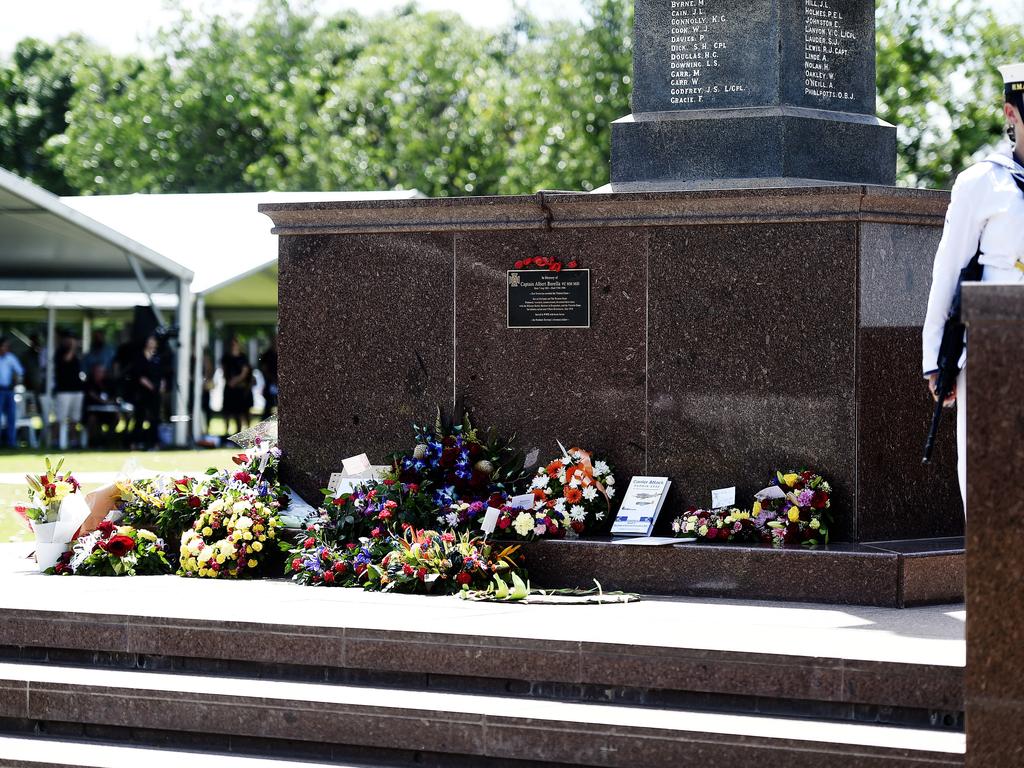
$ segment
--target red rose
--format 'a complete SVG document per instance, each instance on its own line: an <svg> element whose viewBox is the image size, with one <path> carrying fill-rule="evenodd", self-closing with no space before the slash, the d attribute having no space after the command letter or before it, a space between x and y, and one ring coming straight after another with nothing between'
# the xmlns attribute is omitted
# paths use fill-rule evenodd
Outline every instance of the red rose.
<svg viewBox="0 0 1024 768"><path fill-rule="evenodd" d="M406 564L404 565L403 566L403 573L407 575L411 575L414 573L414 569L410 565Z"/></svg>
<svg viewBox="0 0 1024 768"><path fill-rule="evenodd" d="M571 526L575 532L579 534L583 532L585 527L584 523L580 521L572 521Z"/></svg>
<svg viewBox="0 0 1024 768"><path fill-rule="evenodd" d="M356 550L357 546L354 542L350 542L346 544L347 549L352 550Z"/></svg>
<svg viewBox="0 0 1024 768"><path fill-rule="evenodd" d="M718 538L719 529L712 527L710 527L707 532L706 537L707 539L712 540Z"/></svg>
<svg viewBox="0 0 1024 768"><path fill-rule="evenodd" d="M381 528L377 527L372 530L371 535L374 539L378 539L383 536L383 532Z"/></svg>
<svg viewBox="0 0 1024 768"><path fill-rule="evenodd" d="M392 479L386 479L382 481L384 485L390 487L394 485L395 481Z"/></svg>
<svg viewBox="0 0 1024 768"><path fill-rule="evenodd" d="M355 567L355 572L357 576L361 575L367 570L367 566L363 564L360 564Z"/></svg>
<svg viewBox="0 0 1024 768"><path fill-rule="evenodd" d="M466 585L470 584L472 580L472 576L467 572L463 571L458 574L456 578L457 583L461 585Z"/></svg>
<svg viewBox="0 0 1024 768"><path fill-rule="evenodd" d="M234 479L237 481L248 484L252 478L248 472L244 471L241 471L234 474Z"/></svg>
<svg viewBox="0 0 1024 768"><path fill-rule="evenodd" d="M825 509L829 501L829 495L821 491L815 491L811 504L814 509Z"/></svg>
<svg viewBox="0 0 1024 768"><path fill-rule="evenodd" d="M333 570L338 573L346 573L348 565L344 562L339 561L334 564Z"/></svg>
<svg viewBox="0 0 1024 768"><path fill-rule="evenodd" d="M109 536L117 529L114 523L108 520L103 520L98 524L98 529L105 538Z"/></svg>
<svg viewBox="0 0 1024 768"><path fill-rule="evenodd" d="M116 535L104 542L100 542L99 546L109 554L118 557L123 557L129 553L135 547L135 542L131 537L124 535Z"/></svg>
<svg viewBox="0 0 1024 768"><path fill-rule="evenodd" d="M202 500L197 496L191 496L188 501L189 507L193 509L196 509L202 506Z"/></svg>
<svg viewBox="0 0 1024 768"><path fill-rule="evenodd" d="M417 572L417 577L420 581L424 581L428 570L424 567L420 567Z"/></svg>
<svg viewBox="0 0 1024 768"><path fill-rule="evenodd" d="M303 544L304 548L308 549L313 547L315 544L315 540L312 538L307 538Z"/></svg>
<svg viewBox="0 0 1024 768"><path fill-rule="evenodd" d="M498 522L498 527L503 530L508 529L512 522L511 516L507 515L503 515Z"/></svg>
<svg viewBox="0 0 1024 768"><path fill-rule="evenodd" d="M325 582L329 584L335 582L335 576L333 572L328 571L324 574L323 578Z"/></svg>
<svg viewBox="0 0 1024 768"><path fill-rule="evenodd" d="M801 475L804 481L808 482L812 479L813 475L813 473L809 471L804 471Z"/></svg>
<svg viewBox="0 0 1024 768"><path fill-rule="evenodd" d="M419 485L415 483L412 483L408 484L408 491L411 493L417 493L419 490Z"/></svg>
<svg viewBox="0 0 1024 768"><path fill-rule="evenodd" d="M300 558L296 558L291 562L292 570L297 571L301 569L302 562Z"/></svg>
<svg viewBox="0 0 1024 768"><path fill-rule="evenodd" d="M515 269L522 269L525 263L521 260L517 260L515 263Z"/></svg>

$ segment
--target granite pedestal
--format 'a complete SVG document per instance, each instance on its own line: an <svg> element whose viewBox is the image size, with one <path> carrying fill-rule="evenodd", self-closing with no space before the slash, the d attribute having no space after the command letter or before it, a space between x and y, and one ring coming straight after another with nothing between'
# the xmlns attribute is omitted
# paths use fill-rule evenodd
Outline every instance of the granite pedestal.
<svg viewBox="0 0 1024 768"><path fill-rule="evenodd" d="M1024 543L1024 383L1024 286L968 285L964 292L964 308L969 334L969 361L967 367L968 418L968 552L967 607L969 615L966 682L968 766L989 768L1024 765L1024 735L1013 726L1024 713L1024 668L1021 663L1021 644L1024 639L1024 585L1019 556Z"/></svg>
<svg viewBox="0 0 1024 768"><path fill-rule="evenodd" d="M312 497L347 456L366 450L375 461L410 443L412 423L464 395L480 423L518 434L523 449L539 448L542 460L557 453L555 440L587 446L616 465L622 478L638 474L670 476L674 484L659 529L689 504L708 505L711 489L736 485L743 504L779 469L813 467L827 474L835 486L835 539L850 542L958 536L963 524L955 478L953 429L943 432L933 467L919 464L931 406L919 374L919 338L934 252L948 199L944 193L855 186L817 188L619 195L578 195L262 206L280 233L280 432L288 480ZM516 260L535 255L579 258L591 272L591 329L506 330L506 272Z"/></svg>

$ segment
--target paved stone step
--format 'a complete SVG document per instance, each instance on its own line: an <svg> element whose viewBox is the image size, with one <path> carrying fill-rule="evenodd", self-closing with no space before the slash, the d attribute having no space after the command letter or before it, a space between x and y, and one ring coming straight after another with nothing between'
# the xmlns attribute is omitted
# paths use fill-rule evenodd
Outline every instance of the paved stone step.
<svg viewBox="0 0 1024 768"><path fill-rule="evenodd" d="M620 766L756 766L763 768L922 766L962 766L965 746L964 734L849 723L529 699L429 691L24 664L0 663L0 717L22 722L91 724L100 726L171 731L183 734L209 734L399 750L484 759L542 761L563 765Z"/></svg>
<svg viewBox="0 0 1024 768"><path fill-rule="evenodd" d="M0 735L0 768L141 768L178 768L215 761L218 768L288 768L293 765L302 768L361 768L351 763L326 763L255 757L205 751L189 751L88 741Z"/></svg>
<svg viewBox="0 0 1024 768"><path fill-rule="evenodd" d="M673 647L644 632L664 632L665 626L637 627L636 644L561 639L554 623L542 624L555 638L412 631L403 628L324 627L236 621L0 609L0 660L265 677L275 679L511 694L527 697L768 714L794 714L829 719L962 729L963 669L921 647L920 659L910 660L893 653L883 656L833 643L820 649L834 652L861 651L856 658L808 654L811 649L787 644L787 634L780 629L774 642L767 627L737 624L728 644L701 643L696 626L686 642ZM550 607L482 606L512 612L539 621L567 616ZM420 599L415 604L429 614L430 606L473 609L456 601ZM610 620L641 613L602 607ZM669 617L676 606L664 603L650 606ZM332 599L337 593L310 589L311 597ZM736 606L734 621L758 615ZM408 601L397 600L392 610L408 610ZM863 640L870 641L874 630L864 629ZM710 615L695 610L694 621Z"/></svg>

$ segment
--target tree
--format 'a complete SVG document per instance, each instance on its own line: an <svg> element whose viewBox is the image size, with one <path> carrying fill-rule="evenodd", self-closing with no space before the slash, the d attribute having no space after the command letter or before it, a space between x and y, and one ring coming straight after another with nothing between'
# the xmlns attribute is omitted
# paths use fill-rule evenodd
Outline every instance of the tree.
<svg viewBox="0 0 1024 768"><path fill-rule="evenodd" d="M0 66L0 165L58 194L71 193L73 187L45 150L46 142L52 137L61 135L67 127L66 114L75 91L74 71L95 54L93 47L79 36L70 36L51 45L29 38L18 43L9 62Z"/></svg>

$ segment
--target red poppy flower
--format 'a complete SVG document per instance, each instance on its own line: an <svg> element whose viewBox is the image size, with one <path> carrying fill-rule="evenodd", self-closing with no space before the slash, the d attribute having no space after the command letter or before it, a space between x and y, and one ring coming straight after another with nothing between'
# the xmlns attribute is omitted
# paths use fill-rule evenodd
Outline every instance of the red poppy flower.
<svg viewBox="0 0 1024 768"><path fill-rule="evenodd" d="M562 263L556 262L549 267L550 271L556 272L560 272L562 269Z"/></svg>
<svg viewBox="0 0 1024 768"><path fill-rule="evenodd" d="M546 257L536 257L534 260L534 264L539 267L544 267L548 265L549 261Z"/></svg>
<svg viewBox="0 0 1024 768"><path fill-rule="evenodd" d="M572 269L576 269L578 266L578 262L574 260L569 262L568 261L567 268Z"/></svg>
<svg viewBox="0 0 1024 768"><path fill-rule="evenodd" d="M534 257L530 257L523 260L522 263L525 266L529 266L534 263Z"/></svg>
<svg viewBox="0 0 1024 768"><path fill-rule="evenodd" d="M112 537L106 541L100 543L100 547L109 554L118 557L123 557L129 553L135 547L135 542L131 537L124 535L118 535Z"/></svg>
<svg viewBox="0 0 1024 768"><path fill-rule="evenodd" d="M519 260L515 262L515 269L522 269L524 265L523 260Z"/></svg>

